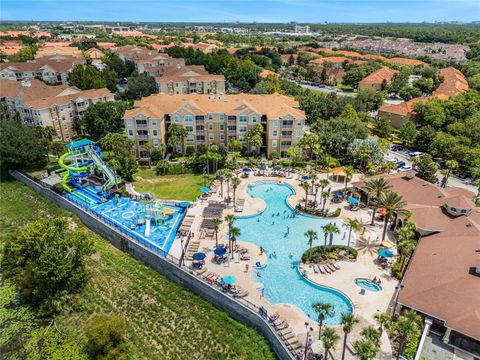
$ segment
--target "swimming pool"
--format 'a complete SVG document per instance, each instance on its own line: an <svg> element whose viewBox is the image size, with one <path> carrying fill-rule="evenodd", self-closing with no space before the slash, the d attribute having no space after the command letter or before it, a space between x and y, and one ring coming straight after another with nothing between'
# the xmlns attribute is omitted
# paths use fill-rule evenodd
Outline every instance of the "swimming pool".
<svg viewBox="0 0 480 360"><path fill-rule="evenodd" d="M317 317L311 307L313 303L318 301L331 303L334 307L335 314L325 320L326 324L334 325L340 323L341 313L354 311L353 305L349 298L341 292L332 288L317 285L303 278L297 269L296 265L304 252L308 247L307 240L304 235L307 230L312 229L318 232L319 239L313 246L323 244L323 234L320 227L329 222L335 222L341 232L334 236L333 244L346 244L346 240L343 240L344 229L339 219L325 219L299 214L294 218L290 217L293 210L287 203L287 197L296 191L289 185L263 181L251 185L247 191L252 197L264 199L266 206L265 210L257 215L237 218L235 223L241 230L240 240L251 242L266 249L268 254L276 253L276 257L268 258L268 265L265 269L253 271L254 281L261 282L264 288L264 296L273 304L283 303L295 305L315 321ZM257 278L257 272L261 274Z"/></svg>
<svg viewBox="0 0 480 360"><path fill-rule="evenodd" d="M123 197L119 197L118 202L113 198L104 203L92 206L90 206L90 210L98 214L134 238L143 242L148 242L154 244L159 253L167 255L174 241L179 227L185 213L185 209L180 207L164 205L160 203L144 205L137 201ZM72 200L79 201L70 194L64 195ZM146 218L152 218L150 221L150 226L148 229ZM158 224L153 219L158 218Z"/></svg>
<svg viewBox="0 0 480 360"><path fill-rule="evenodd" d="M366 278L356 278L355 281L356 285L363 289L368 290L374 292L378 292L382 290L382 287L378 284Z"/></svg>

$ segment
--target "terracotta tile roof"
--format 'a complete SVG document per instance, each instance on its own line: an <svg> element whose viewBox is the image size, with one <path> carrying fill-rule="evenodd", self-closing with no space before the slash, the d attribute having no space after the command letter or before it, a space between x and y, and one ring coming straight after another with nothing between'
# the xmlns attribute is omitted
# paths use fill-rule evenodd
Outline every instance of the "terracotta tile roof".
<svg viewBox="0 0 480 360"><path fill-rule="evenodd" d="M36 38L45 37L50 38L51 36L52 35L48 32L44 31L37 31L33 32L27 31L3 31L5 32L0 32L0 37L8 36L13 37L17 37L21 35L30 36L32 36Z"/></svg>
<svg viewBox="0 0 480 360"><path fill-rule="evenodd" d="M369 75L359 82L359 84L381 84L385 79L389 84L393 78L398 72L398 71L390 69L389 67L382 67L382 68L376 71Z"/></svg>
<svg viewBox="0 0 480 360"><path fill-rule="evenodd" d="M413 213L412 219L420 230L435 233L421 237L402 283L404 287L399 294L399 303L444 321L448 327L480 341L480 277L470 274L470 269L478 264L478 254L474 251L480 247L480 209L475 208L472 201L474 194L466 189L454 188L441 188L416 177L406 177L404 172L383 176L398 194L408 203L408 207ZM470 215L453 217L446 213L442 207L446 203L468 206L473 209ZM365 180L352 184L361 189L365 184Z"/></svg>
<svg viewBox="0 0 480 360"><path fill-rule="evenodd" d="M107 49L111 48L116 46L116 43L112 42L97 42L97 44L100 48Z"/></svg>
<svg viewBox="0 0 480 360"><path fill-rule="evenodd" d="M387 62L398 65L418 66L419 65L428 65L424 62L419 60L414 59L402 58L391 58L386 60Z"/></svg>
<svg viewBox="0 0 480 360"><path fill-rule="evenodd" d="M230 47L226 49L230 54L232 54L237 53L235 52L239 50L242 48Z"/></svg>
<svg viewBox="0 0 480 360"><path fill-rule="evenodd" d="M13 71L27 72L31 71L34 72L38 72L47 67L52 69L58 72L63 72L72 69L75 65L79 64L83 64L85 60L81 60L75 57L67 56L53 56L49 57L44 57L28 62L18 62L0 63L0 71L7 69Z"/></svg>
<svg viewBox="0 0 480 360"><path fill-rule="evenodd" d="M51 46L43 47L38 50L35 55L35 58L39 58L52 56L57 55L70 56L74 56L79 58L82 57L82 51L75 47L59 45L60 46Z"/></svg>
<svg viewBox="0 0 480 360"><path fill-rule="evenodd" d="M269 76L279 77L279 73L278 75L276 72L266 69L262 69L262 70L259 75L261 78L265 79Z"/></svg>
<svg viewBox="0 0 480 360"><path fill-rule="evenodd" d="M352 64L361 64L365 63L365 61L357 60L353 60L349 58L342 56L333 56L331 57L323 57L311 60L310 63L317 65L321 65L325 63L332 63L341 64L345 62L345 61Z"/></svg>
<svg viewBox="0 0 480 360"><path fill-rule="evenodd" d="M130 118L139 113L144 113L148 110L151 114L155 114L155 118L161 118L166 114L171 114L182 108L194 114L204 114L218 112L234 115L240 114L247 109L251 109L260 115L265 115L270 119L279 119L289 114L297 119L305 119L305 112L299 109L299 103L291 97L278 94L264 94L266 95L250 94L222 95L215 96L200 94L191 94L187 95L179 94L171 95L159 93L149 96L135 102L134 109L126 111L125 118Z"/></svg>
<svg viewBox="0 0 480 360"><path fill-rule="evenodd" d="M439 86L433 93L433 95L439 95L441 94L449 96L454 96L469 90L468 82L464 75L457 69L452 67L448 67L439 70L439 75L443 77L443 82Z"/></svg>
<svg viewBox="0 0 480 360"><path fill-rule="evenodd" d="M95 59L102 58L104 55L102 51L96 48L91 48L85 51L85 53L91 56L91 58Z"/></svg>
<svg viewBox="0 0 480 360"><path fill-rule="evenodd" d="M155 81L158 83L171 82L182 82L187 80L192 81L211 81L215 80L218 81L225 81L224 75L216 75L208 73L205 69L203 65L198 65L182 66L173 66L161 68L163 75L158 77L155 77Z"/></svg>
<svg viewBox="0 0 480 360"><path fill-rule="evenodd" d="M44 42L43 44L43 47L67 47L69 46L74 42L70 41L52 41L48 42Z"/></svg>
<svg viewBox="0 0 480 360"><path fill-rule="evenodd" d="M152 39L156 39L157 37L158 36L143 33L139 31L113 31L112 34L123 37L147 37Z"/></svg>
<svg viewBox="0 0 480 360"><path fill-rule="evenodd" d="M283 63L288 63L289 61L292 56L295 61L297 60L299 55L297 54L284 54L280 55L281 58Z"/></svg>

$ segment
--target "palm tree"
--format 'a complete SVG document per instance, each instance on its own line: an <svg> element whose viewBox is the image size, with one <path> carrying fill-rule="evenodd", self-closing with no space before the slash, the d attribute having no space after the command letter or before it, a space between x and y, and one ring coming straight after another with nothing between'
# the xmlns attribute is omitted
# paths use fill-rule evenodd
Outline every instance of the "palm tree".
<svg viewBox="0 0 480 360"><path fill-rule="evenodd" d="M378 200L378 204L385 209L385 214L384 227L382 235L382 240L385 240L386 232L388 224L391 218L396 214L399 216L406 216L411 213L407 210L405 208L407 204L402 198L402 197L395 192L391 191L388 191L381 194Z"/></svg>
<svg viewBox="0 0 480 360"><path fill-rule="evenodd" d="M368 339L374 343L376 347L379 347L380 343L380 336L381 336L379 331L372 326L370 325L368 326L362 330L360 334L366 339Z"/></svg>
<svg viewBox="0 0 480 360"><path fill-rule="evenodd" d="M227 222L228 226L229 243L230 249L231 247L231 240L230 233L232 226L233 228L234 219L235 221L234 215L230 214L225 216L224 221Z"/></svg>
<svg viewBox="0 0 480 360"><path fill-rule="evenodd" d="M231 180L233 188L233 203L235 207L236 201L236 190L239 185L240 185L241 181L241 179L235 176L233 176Z"/></svg>
<svg viewBox="0 0 480 360"><path fill-rule="evenodd" d="M409 239L410 240L405 240L401 242L398 244L398 248L400 252L402 257L401 268L401 273L403 274L405 263L406 265L406 259L412 254L416 247L417 243L415 240Z"/></svg>
<svg viewBox="0 0 480 360"><path fill-rule="evenodd" d="M392 323L392 320L390 316L385 313L376 313L374 316L374 318L379 326L378 329L381 337L381 334L382 336L384 330L388 330L390 327Z"/></svg>
<svg viewBox="0 0 480 360"><path fill-rule="evenodd" d="M310 184L306 181L304 181L301 186L305 191L305 209L307 208L308 198L308 191L310 187Z"/></svg>
<svg viewBox="0 0 480 360"><path fill-rule="evenodd" d="M336 333L334 329L330 328L326 328L321 336L325 351L324 355L324 359L327 360L330 349L335 349L336 344L337 344L340 339L340 336Z"/></svg>
<svg viewBox="0 0 480 360"><path fill-rule="evenodd" d="M334 224L333 223L329 223L327 224L322 226L322 229L324 233L325 239L325 248L327 245L327 238L329 235L330 239L329 244L331 247L333 240L333 234L338 233L340 232L339 228Z"/></svg>
<svg viewBox="0 0 480 360"><path fill-rule="evenodd" d="M376 203L380 197L380 195L390 189L391 187L385 179L381 178L377 178L370 181L366 182L365 187L367 191L370 201L370 197L372 197L374 201L373 202L374 207L373 208L373 212L372 216L371 225L374 225L374 221L377 209Z"/></svg>
<svg viewBox="0 0 480 360"><path fill-rule="evenodd" d="M328 303L321 302L317 302L312 305L312 307L313 311L318 314L318 319L317 319L319 326L319 339L321 339L321 336L323 324L325 317L330 315L333 313L334 307L332 304Z"/></svg>
<svg viewBox="0 0 480 360"><path fill-rule="evenodd" d="M312 254L311 253L311 249L315 240L318 240L318 236L316 231L311 229L309 230L308 230L303 234L307 237L309 246L309 261L310 259Z"/></svg>
<svg viewBox="0 0 480 360"><path fill-rule="evenodd" d="M231 181L233 177L233 173L229 170L226 170L225 173L224 177L227 184L227 202L229 205L230 201L230 181Z"/></svg>
<svg viewBox="0 0 480 360"><path fill-rule="evenodd" d="M221 218L216 217L212 219L213 227L214 225L215 235L215 247L218 247L218 231L220 227L220 226L223 221Z"/></svg>
<svg viewBox="0 0 480 360"><path fill-rule="evenodd" d="M355 318L354 314L349 312L345 313L341 313L341 325L343 326L344 336L342 355L341 359L344 360L345 356L347 341L348 334L351 332L354 325L359 322L359 320Z"/></svg>
<svg viewBox="0 0 480 360"><path fill-rule="evenodd" d="M320 194L323 199L324 188L325 189L329 184L329 183L328 179L322 179L317 182L317 186L320 187ZM315 201L316 203L316 199L315 197Z"/></svg>
<svg viewBox="0 0 480 360"><path fill-rule="evenodd" d="M349 257L350 244L351 240L352 230L359 231L361 230L362 226L362 225L358 219L354 218L347 218L344 224L348 229L349 227L349 232L347 246L347 254Z"/></svg>
<svg viewBox="0 0 480 360"><path fill-rule="evenodd" d="M349 165L350 166L345 166L343 170L344 170L345 176L345 192L347 189L348 183L351 179L354 173L354 169L353 167Z"/></svg>
<svg viewBox="0 0 480 360"><path fill-rule="evenodd" d="M232 260L233 258L233 248L238 236L240 236L241 232L240 228L236 227L231 227L229 230L229 235L230 245L230 249Z"/></svg>
<svg viewBox="0 0 480 360"><path fill-rule="evenodd" d="M455 160L447 160L445 164L446 166L446 170L441 171L441 172L444 176L442 180L441 185L442 188L446 188L448 183L448 180L452 172L456 170L457 169L459 165L457 161Z"/></svg>
<svg viewBox="0 0 480 360"><path fill-rule="evenodd" d="M223 186L225 178L225 169L221 169L217 171L216 174L217 179L220 181L221 187L220 191L221 193L221 198L223 199L224 197Z"/></svg>
<svg viewBox="0 0 480 360"><path fill-rule="evenodd" d="M411 339L419 336L421 329L421 318L418 314L411 310L406 310L402 315L398 317L394 325L394 328L399 338L399 347L396 358L398 360L402 354L407 344L408 339Z"/></svg>
<svg viewBox="0 0 480 360"><path fill-rule="evenodd" d="M358 340L353 343L353 347L358 357L362 360L370 360L375 359L379 351L379 348L375 346L375 345L371 340L367 339L360 339L362 340Z"/></svg>
<svg viewBox="0 0 480 360"><path fill-rule="evenodd" d="M322 213L325 210L326 202L328 198L329 194L329 192L325 191L326 192L322 192L323 204L322 209Z"/></svg>

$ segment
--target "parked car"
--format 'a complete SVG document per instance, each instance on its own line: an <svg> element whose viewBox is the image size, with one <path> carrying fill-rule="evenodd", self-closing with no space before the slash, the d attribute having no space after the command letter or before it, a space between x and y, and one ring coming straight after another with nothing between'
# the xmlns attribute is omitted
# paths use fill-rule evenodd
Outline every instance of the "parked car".
<svg viewBox="0 0 480 360"><path fill-rule="evenodd" d="M397 169L406 165L407 164L403 161L400 161L396 163Z"/></svg>
<svg viewBox="0 0 480 360"><path fill-rule="evenodd" d="M400 172L404 171L408 171L412 169L412 166L410 165L404 165L399 168L397 170Z"/></svg>
<svg viewBox="0 0 480 360"><path fill-rule="evenodd" d="M418 151L414 152L411 152L408 154L410 158L418 157L423 155L425 153Z"/></svg>
<svg viewBox="0 0 480 360"><path fill-rule="evenodd" d="M387 162L392 162L392 163L396 164L400 161L396 158L389 158L385 159L386 161Z"/></svg>
<svg viewBox="0 0 480 360"><path fill-rule="evenodd" d="M393 145L391 148L392 151L403 151L404 149L404 147L400 145Z"/></svg>

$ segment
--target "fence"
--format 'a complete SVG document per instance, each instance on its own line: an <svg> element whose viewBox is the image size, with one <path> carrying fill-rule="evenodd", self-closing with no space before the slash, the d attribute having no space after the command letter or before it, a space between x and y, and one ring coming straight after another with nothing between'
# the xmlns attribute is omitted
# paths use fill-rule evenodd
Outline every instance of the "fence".
<svg viewBox="0 0 480 360"><path fill-rule="evenodd" d="M166 253L152 243L125 231L107 218L93 211L85 204L80 201L68 199L60 194L57 189L42 182L38 179L18 171L10 171L13 177L54 202L58 205L76 214L85 225L108 240L115 246L138 260L142 261L165 276L210 302L219 309L226 312L235 319L259 331L269 343L272 349L280 360L293 360L293 355L282 338L276 331L273 325L269 323L266 311L255 304L243 298L236 298L222 291L214 284L208 284L207 277L181 265L180 259Z"/></svg>

